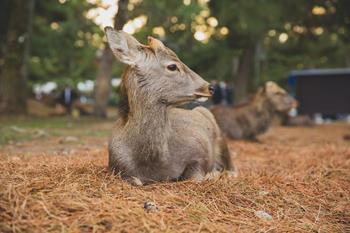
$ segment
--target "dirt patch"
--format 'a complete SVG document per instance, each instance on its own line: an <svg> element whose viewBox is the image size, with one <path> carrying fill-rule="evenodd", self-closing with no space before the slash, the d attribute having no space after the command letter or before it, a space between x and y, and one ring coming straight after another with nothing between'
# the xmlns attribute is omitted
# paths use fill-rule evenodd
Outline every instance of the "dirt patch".
<svg viewBox="0 0 350 233"><path fill-rule="evenodd" d="M305 128L274 128L261 138L259 143L236 141L230 141L230 150L239 152L236 161L241 175L237 178L231 178L224 175L216 181L207 181L199 184L189 181L174 183L163 183L140 187L135 187L108 173L106 169L107 161L106 137L82 137L78 139L87 142L85 146L69 145L74 150L70 153L53 153L56 149L67 145L58 143L52 139L25 142L22 149L16 151L15 145L9 154L3 148L0 157L0 232L154 232L350 232L350 142L342 137L350 132L350 125L337 124ZM38 148L28 155L23 150L31 151L30 144L41 143L41 152ZM154 211L144 210L150 202L154 207ZM52 145L46 154L42 145Z"/></svg>

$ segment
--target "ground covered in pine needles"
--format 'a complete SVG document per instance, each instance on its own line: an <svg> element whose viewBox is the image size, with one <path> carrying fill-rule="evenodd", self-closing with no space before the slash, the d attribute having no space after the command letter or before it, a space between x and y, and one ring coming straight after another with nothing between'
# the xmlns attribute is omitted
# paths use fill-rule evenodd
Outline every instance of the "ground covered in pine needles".
<svg viewBox="0 0 350 233"><path fill-rule="evenodd" d="M332 124L307 128L294 128L274 127L257 142L229 141L230 149L237 154L235 160L240 172L239 178L232 178L224 175L218 179L199 183L189 181L174 183L162 183L139 187L132 186L115 176L110 175L106 170L107 160L106 140L108 134L86 135L73 126L75 134L70 137L71 130L63 131L59 134L50 134L50 129L45 129L43 136L33 137L29 140L4 144L0 150L0 232L350 232L350 125L342 124ZM90 129L110 130L112 123L88 124ZM85 123L81 129L86 130ZM23 128L29 132L33 129ZM145 204L151 208L145 209Z"/></svg>

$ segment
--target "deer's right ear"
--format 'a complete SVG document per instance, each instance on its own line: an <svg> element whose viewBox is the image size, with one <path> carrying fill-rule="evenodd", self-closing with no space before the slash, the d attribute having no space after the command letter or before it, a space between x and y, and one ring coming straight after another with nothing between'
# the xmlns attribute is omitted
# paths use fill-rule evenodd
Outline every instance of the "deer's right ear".
<svg viewBox="0 0 350 233"><path fill-rule="evenodd" d="M128 65L135 66L137 61L140 56L142 56L142 52L140 51L139 47L142 46L134 37L122 31L117 31L115 30L111 27L105 27L105 31L107 38L108 43L113 53L119 61Z"/></svg>

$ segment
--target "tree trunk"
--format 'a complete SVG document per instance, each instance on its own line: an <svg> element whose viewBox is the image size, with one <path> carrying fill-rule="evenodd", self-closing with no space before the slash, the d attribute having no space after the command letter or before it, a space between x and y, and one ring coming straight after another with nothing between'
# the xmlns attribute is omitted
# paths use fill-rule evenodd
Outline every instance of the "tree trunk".
<svg viewBox="0 0 350 233"><path fill-rule="evenodd" d="M1 76L2 65L4 60L5 48L7 47L5 47L7 35L9 23L9 15L12 3L11 0L2 0L4 1L0 1L0 7L1 11L0 18L0 74Z"/></svg>
<svg viewBox="0 0 350 233"><path fill-rule="evenodd" d="M252 44L252 46L250 46L244 51L242 56L241 56L239 64L237 77L235 83L235 99L237 103L241 103L245 101L247 99L248 95L248 91L249 85L254 77L254 60L255 48Z"/></svg>
<svg viewBox="0 0 350 233"><path fill-rule="evenodd" d="M108 101L110 90L110 84L111 74L113 62L113 55L108 45L106 45L103 51L100 61L98 73L95 85L94 100L95 98L94 111L94 115L98 117L103 117L103 118L107 117L107 111Z"/></svg>
<svg viewBox="0 0 350 233"><path fill-rule="evenodd" d="M0 75L0 113L14 114L17 113L25 113L26 109L27 76L27 62L29 54L29 50L31 34L31 25L34 8L34 0L13 0L10 5L9 10L7 35L4 43L3 60L1 64Z"/></svg>
<svg viewBox="0 0 350 233"><path fill-rule="evenodd" d="M112 69L114 58L112 52L109 47L108 43L105 43L105 47L102 54L100 61L98 73L96 80L95 86L94 97L95 101L94 108L94 114L95 116L104 118L107 117L107 110L108 102L110 91L110 84ZM127 10L128 0L119 0L119 6L118 13L115 17L114 29L121 30L128 19L127 14Z"/></svg>

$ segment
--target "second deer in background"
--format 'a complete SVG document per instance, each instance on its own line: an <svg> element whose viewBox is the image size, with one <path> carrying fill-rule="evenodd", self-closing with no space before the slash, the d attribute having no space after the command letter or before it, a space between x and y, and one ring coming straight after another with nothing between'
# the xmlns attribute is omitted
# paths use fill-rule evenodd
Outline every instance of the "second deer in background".
<svg viewBox="0 0 350 233"><path fill-rule="evenodd" d="M274 116L279 113L283 113L285 114L293 108L297 106L296 100L274 82L268 81L264 87L260 88L254 96L252 101L242 106L234 107L215 106L211 108L211 111L214 115L220 127L227 137L234 139L241 139L256 140L256 136L267 131Z"/></svg>

